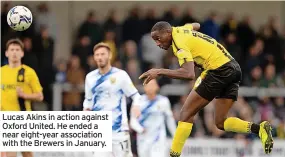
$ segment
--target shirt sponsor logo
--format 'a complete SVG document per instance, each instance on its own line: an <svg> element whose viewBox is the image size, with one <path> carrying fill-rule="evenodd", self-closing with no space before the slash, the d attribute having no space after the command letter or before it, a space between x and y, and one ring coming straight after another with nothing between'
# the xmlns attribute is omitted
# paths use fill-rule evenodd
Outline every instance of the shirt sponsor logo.
<svg viewBox="0 0 285 157"><path fill-rule="evenodd" d="M111 84L114 84L116 82L116 78L112 77L110 78Z"/></svg>
<svg viewBox="0 0 285 157"><path fill-rule="evenodd" d="M1 89L4 90L15 90L17 86L14 84L1 84Z"/></svg>

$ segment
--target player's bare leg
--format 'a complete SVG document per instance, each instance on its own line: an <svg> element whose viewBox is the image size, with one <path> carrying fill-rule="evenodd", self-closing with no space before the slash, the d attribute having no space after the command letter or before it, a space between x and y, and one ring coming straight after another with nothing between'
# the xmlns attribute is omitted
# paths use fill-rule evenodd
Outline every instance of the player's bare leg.
<svg viewBox="0 0 285 157"><path fill-rule="evenodd" d="M215 106L215 123L218 129L222 130L226 130L224 128L224 123L227 118L228 112L232 106L234 102L232 99L214 99L213 102Z"/></svg>
<svg viewBox="0 0 285 157"><path fill-rule="evenodd" d="M196 91L192 90L188 96L180 112L180 121L184 122L193 123L194 121L194 116L203 108L209 103L209 101L203 98L199 95L198 95Z"/></svg>
<svg viewBox="0 0 285 157"><path fill-rule="evenodd" d="M269 123L270 122L263 122L259 125L251 122L244 121L238 118L234 117L227 117L229 109L231 108L234 102L232 99L216 99L214 100L215 108L215 121L217 128L227 131L231 132L244 133L254 133L258 135L261 139L264 150L266 154L268 154L272 151L273 145L273 140L271 132L271 127Z"/></svg>
<svg viewBox="0 0 285 157"><path fill-rule="evenodd" d="M192 130L192 128L194 120L194 116L203 108L210 102L199 95L198 96L197 92L194 90L193 89L187 98L181 110L180 117L180 121L178 122L178 126L175 133L172 143L170 154L171 157L178 157L180 156L184 145Z"/></svg>

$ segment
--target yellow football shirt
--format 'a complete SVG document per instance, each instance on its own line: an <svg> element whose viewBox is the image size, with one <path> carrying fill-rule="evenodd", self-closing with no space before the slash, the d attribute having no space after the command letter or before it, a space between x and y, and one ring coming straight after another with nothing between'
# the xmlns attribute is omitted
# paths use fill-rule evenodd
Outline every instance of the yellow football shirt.
<svg viewBox="0 0 285 157"><path fill-rule="evenodd" d="M177 27L173 27L172 34L173 39L172 44L173 52L174 54L178 59L180 66L187 61L194 61L196 66L197 66L205 70L211 70L219 68L219 67L233 59L232 57L225 48L214 39L202 33L198 32L194 30L192 25L183 25L185 26Z"/></svg>
<svg viewBox="0 0 285 157"><path fill-rule="evenodd" d="M31 68L29 66L23 65L16 68L12 68L7 65L1 67L1 99L0 110L5 111L19 111L24 110L19 106L22 104L26 111L31 111L31 101L27 100L23 100L19 99L17 95L16 88L19 87L23 89L24 93L29 94L42 92L42 87L37 76L36 72Z"/></svg>

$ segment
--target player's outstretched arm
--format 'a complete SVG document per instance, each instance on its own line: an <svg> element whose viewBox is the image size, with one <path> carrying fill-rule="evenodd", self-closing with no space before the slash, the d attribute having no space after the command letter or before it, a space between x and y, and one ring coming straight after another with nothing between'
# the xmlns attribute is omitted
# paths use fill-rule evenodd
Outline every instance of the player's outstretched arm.
<svg viewBox="0 0 285 157"><path fill-rule="evenodd" d="M176 79L178 79L193 80L195 78L194 65L195 67L194 62L190 61L192 62L186 62L178 69L173 70L167 69L161 69L158 74L159 75L160 75Z"/></svg>
<svg viewBox="0 0 285 157"><path fill-rule="evenodd" d="M93 104L92 103L92 94L91 87L88 83L88 74L85 79L85 98L83 102L83 110L86 111L91 111L92 109Z"/></svg>
<svg viewBox="0 0 285 157"><path fill-rule="evenodd" d="M133 115L137 118L139 117L141 113L139 105L139 103L141 95L137 92L137 93L132 96L131 97L133 101L131 108L131 111Z"/></svg>
<svg viewBox="0 0 285 157"><path fill-rule="evenodd" d="M164 76L176 79L179 79L192 80L195 78L195 74L194 67L195 66L193 61L189 61L182 64L182 66L178 69L174 70L166 69L152 69L142 74L139 78L140 79L145 79L143 84L146 84L153 79L157 78L159 76Z"/></svg>
<svg viewBox="0 0 285 157"><path fill-rule="evenodd" d="M131 112L135 115L136 115L136 117L140 116L140 110L138 106L140 99L141 96L136 88L133 83L131 79L128 74L124 71L122 76L121 77L123 78L122 89L126 96L131 98L133 101L131 108Z"/></svg>
<svg viewBox="0 0 285 157"><path fill-rule="evenodd" d="M17 89L16 89L18 97L22 98L26 100L38 101L39 102L43 101L43 99L44 97L42 92L33 93L29 94L24 93L22 88L17 87Z"/></svg>
<svg viewBox="0 0 285 157"><path fill-rule="evenodd" d="M137 115L136 114L138 113L133 113L135 112L131 111L130 122L130 127L135 131L138 133L143 133L144 129L144 127L139 123Z"/></svg>

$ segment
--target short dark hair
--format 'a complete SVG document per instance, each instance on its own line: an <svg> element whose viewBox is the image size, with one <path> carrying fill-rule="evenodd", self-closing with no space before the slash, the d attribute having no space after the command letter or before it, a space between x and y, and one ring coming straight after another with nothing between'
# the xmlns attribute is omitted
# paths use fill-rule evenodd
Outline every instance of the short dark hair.
<svg viewBox="0 0 285 157"><path fill-rule="evenodd" d="M160 21L158 22L152 27L151 32L158 31L167 30L171 29L171 25L167 22L165 21Z"/></svg>
<svg viewBox="0 0 285 157"><path fill-rule="evenodd" d="M9 46L13 44L19 45L23 51L24 49L24 45L22 41L20 39L16 38L17 39L11 39L7 41L6 46L6 50L8 50Z"/></svg>
<svg viewBox="0 0 285 157"><path fill-rule="evenodd" d="M97 44L96 44L93 49L93 53L94 52L98 49L103 47L106 48L110 53L111 49L110 47L107 43L101 42Z"/></svg>

